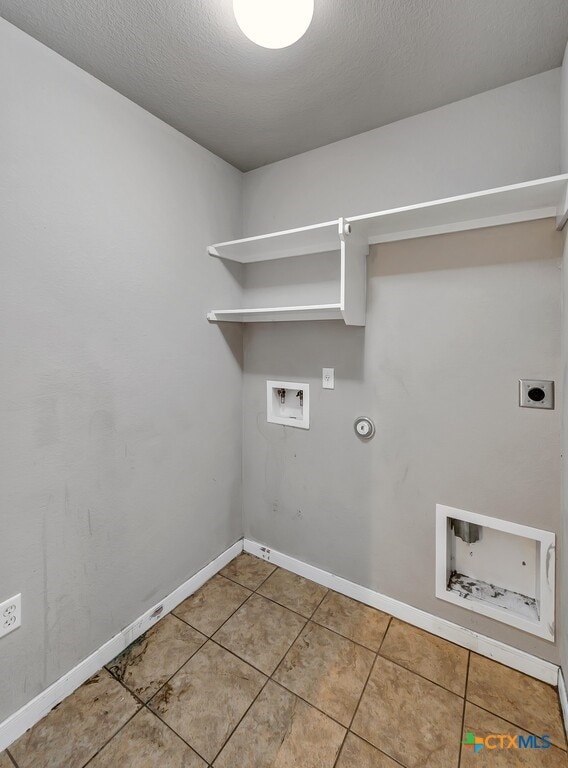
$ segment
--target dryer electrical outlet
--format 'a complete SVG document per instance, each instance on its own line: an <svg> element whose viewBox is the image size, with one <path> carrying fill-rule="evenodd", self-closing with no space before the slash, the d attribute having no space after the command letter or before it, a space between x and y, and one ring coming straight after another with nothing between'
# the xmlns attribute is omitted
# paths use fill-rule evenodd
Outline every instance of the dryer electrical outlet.
<svg viewBox="0 0 568 768"><path fill-rule="evenodd" d="M554 409L554 381L548 380L519 380L519 407L546 409Z"/></svg>
<svg viewBox="0 0 568 768"><path fill-rule="evenodd" d="M270 380L267 384L267 422L304 429L309 429L309 387L308 383Z"/></svg>

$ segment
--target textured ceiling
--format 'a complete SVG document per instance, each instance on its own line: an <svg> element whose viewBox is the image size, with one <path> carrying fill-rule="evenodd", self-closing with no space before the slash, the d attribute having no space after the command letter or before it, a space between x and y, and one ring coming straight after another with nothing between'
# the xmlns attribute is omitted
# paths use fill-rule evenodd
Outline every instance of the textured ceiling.
<svg viewBox="0 0 568 768"><path fill-rule="evenodd" d="M288 49L270 50L257 47L242 35L234 19L230 0L0 0L0 15L201 144L245 171L558 66L568 35L568 0L317 0L313 24L304 37Z"/></svg>

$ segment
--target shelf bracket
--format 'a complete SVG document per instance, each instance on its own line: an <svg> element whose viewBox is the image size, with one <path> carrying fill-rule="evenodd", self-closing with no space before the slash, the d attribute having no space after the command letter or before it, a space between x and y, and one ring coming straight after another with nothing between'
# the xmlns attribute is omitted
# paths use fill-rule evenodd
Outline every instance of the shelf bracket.
<svg viewBox="0 0 568 768"><path fill-rule="evenodd" d="M346 237L351 234L351 225L345 218L341 217L338 220L338 231L339 237L342 242L345 242Z"/></svg>
<svg viewBox="0 0 568 768"><path fill-rule="evenodd" d="M344 321L348 325L364 326L366 311L366 264L369 248L366 239L352 234L351 224L345 218L339 218L338 223L341 246L341 262L340 303Z"/></svg>
<svg viewBox="0 0 568 768"><path fill-rule="evenodd" d="M560 202L558 206L557 212L556 223L556 228L559 232L563 229L568 221L568 185L566 185Z"/></svg>

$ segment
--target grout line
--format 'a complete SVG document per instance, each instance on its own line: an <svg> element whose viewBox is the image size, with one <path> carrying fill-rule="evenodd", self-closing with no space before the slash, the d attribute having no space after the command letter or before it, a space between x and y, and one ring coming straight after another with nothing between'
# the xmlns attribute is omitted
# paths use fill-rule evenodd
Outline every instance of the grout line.
<svg viewBox="0 0 568 768"><path fill-rule="evenodd" d="M316 710L326 717L331 720L344 729L347 730L347 726L343 723L338 720L332 715L326 712L316 705L306 699L301 695L286 686L286 685L275 678L271 677L270 680L274 683L306 704L310 707Z"/></svg>
<svg viewBox="0 0 568 768"><path fill-rule="evenodd" d="M310 616L307 616L279 602L273 598L258 592L254 592L259 597L268 600L273 603L291 612L300 617L306 621L309 621L321 603L321 600L320 602L314 611ZM322 602L325 597L322 599Z"/></svg>
<svg viewBox="0 0 568 768"><path fill-rule="evenodd" d="M449 641L445 641L456 647L466 651L468 655L467 659L466 688L463 694L459 694L441 684L426 677L420 673L407 667L400 663L381 653L382 647L385 641L387 633L391 625L394 618L391 616L387 629L384 634L377 654L379 656L383 659L433 685L460 698L465 699L466 697L467 685L467 676L469 669L469 663L472 652ZM432 637L438 637L433 635L425 630L421 630Z"/></svg>
<svg viewBox="0 0 568 768"><path fill-rule="evenodd" d="M384 633L378 650L375 654L375 659L368 675L353 716L348 729L348 733L352 733L380 752L398 764L404 765L391 755L385 752L351 729L358 711L365 692L367 688L370 677L379 657L388 661L396 666L429 682L446 691L455 695L459 695L430 680L382 655L381 651L394 617L390 617L387 627ZM464 693L463 700L462 721L464 716L465 706L465 691ZM343 744L344 744L347 737L346 733ZM469 651L468 653L468 667L469 665ZM460 750L460 760L461 758L461 748ZM339 754L336 762L339 760Z"/></svg>
<svg viewBox="0 0 568 768"><path fill-rule="evenodd" d="M322 709L312 702L309 701L300 694L288 687L282 682L273 677L274 676L296 641L303 632L309 622L309 619L308 621L292 645L270 677L273 682L286 690L311 707L315 709L328 718L332 720L343 728L349 730L355 716L358 706L356 706L354 714L348 726L338 720L332 715ZM372 651L369 652L374 653L375 658L371 666L371 670L367 678L367 682L369 678L376 661L377 653ZM363 692L358 700L358 704L363 694ZM365 650L371 650L366 648L365 648ZM365 689L366 683L363 689ZM343 638L340 634L339 636Z"/></svg>
<svg viewBox="0 0 568 768"><path fill-rule="evenodd" d="M215 762L218 757L230 740L246 716L249 711L257 700L267 685L270 681L270 677L266 676L266 679L262 687L246 709L242 716L237 723L223 743L211 762L211 766Z"/></svg>
<svg viewBox="0 0 568 768"><path fill-rule="evenodd" d="M315 614L329 593L334 592L329 588L322 598L312 613L311 616L307 617L304 615L293 609L288 606L284 605L273 598L267 596L263 594L256 592L269 577L271 573L258 587L253 594L258 594L258 596L267 600L285 609L290 611L303 619L307 622L311 621L319 626L324 628L338 636L348 640L352 642L358 646L367 650L373 653L378 653L374 649L367 646L363 644L358 641L346 636L342 634L336 630L326 625L321 623L321 622L314 618ZM370 608L370 610L375 610L383 614L388 617L389 621L387 626L387 630L393 618L390 614L387 614L372 607L353 599L354 598L348 598L365 607ZM223 625L238 611L251 596L249 595L243 603L237 608L219 628L213 634L220 630ZM459 648L463 648L460 646L458 646L450 641L446 641ZM286 570L276 565L275 570L281 569L282 570ZM189 624L191 626L196 629L193 625L186 621L185 623ZM384 634L381 642L381 646L384 639ZM239 582L234 582L241 586L245 586L238 583ZM292 573L290 570L286 572ZM309 582L311 580L305 579ZM223 578L228 578L227 576ZM228 579L232 581L232 579ZM385 633L386 636L386 630ZM305 577L300 577L303 578ZM316 582L311 582L314 583ZM336 593L339 594L341 593ZM179 618L181 617L176 617ZM200 631L202 630L197 630ZM431 633L426 633L429 634ZM428 678L423 678L426 679ZM445 689L448 690L450 689Z"/></svg>
<svg viewBox="0 0 568 768"><path fill-rule="evenodd" d="M313 615L317 609L321 603L321 601L311 614L307 616L304 614L299 613L299 611L290 608L277 600L262 593L257 592L258 596L267 599L283 608L289 610L307 620L310 620Z"/></svg>
<svg viewBox="0 0 568 768"><path fill-rule="evenodd" d="M270 681L282 688L286 691L294 696L313 709L314 709L341 727L346 731L345 738L349 732L356 736L384 755L388 757L395 762L404 768L408 768L391 756L384 752L359 734L353 731L334 717L303 697L294 691L288 688L282 683L271 677Z"/></svg>
<svg viewBox="0 0 568 768"><path fill-rule="evenodd" d="M439 683L430 679L419 673L399 663L388 657L383 655L379 652L377 655L382 659L413 675L438 688L459 698L465 699L465 695L459 694Z"/></svg>
<svg viewBox="0 0 568 768"><path fill-rule="evenodd" d="M359 647L371 652L372 653L377 655L378 651L352 638L347 636L336 630L318 621L313 617L309 620L318 626L323 628L344 639L348 640L353 643ZM390 625L390 619L393 618L389 616L389 620L388 624Z"/></svg>
<svg viewBox="0 0 568 768"><path fill-rule="evenodd" d="M408 766L400 762L400 760L385 752L367 739L363 736L356 732L349 729L348 733L350 733L381 754L397 765L402 766L402 768L408 768Z"/></svg>
<svg viewBox="0 0 568 768"><path fill-rule="evenodd" d="M241 583L234 578L228 575L218 572L218 574L216 574L238 586L239 586L253 592L257 591L251 587Z"/></svg>
<svg viewBox="0 0 568 768"><path fill-rule="evenodd" d="M146 706L162 689L193 657L206 643L209 638L201 632L200 634L205 638L204 642L199 645L197 649L193 651L190 655L167 679L147 700L142 699L137 693L130 689L123 679L117 677L109 670L105 666L104 669L110 674L112 678L118 682L132 695L139 701L142 706ZM187 626L191 626L185 622L184 622ZM196 631L194 627L190 627Z"/></svg>
<svg viewBox="0 0 568 768"><path fill-rule="evenodd" d="M326 590L324 594L319 602L312 612L311 616L307 618L301 614L298 613L276 601L261 594L259 596L271 601L276 604L291 611L297 615L302 617L305 621L303 626L298 633L286 652L284 654L273 671L270 676L271 678L282 664L296 642L300 636L305 630L308 625L312 619L313 616L319 608L326 597L330 590L326 588ZM333 633L341 637L345 637L337 633ZM316 626L324 626L318 624ZM310 581L309 579L305 581ZM348 639L347 637L343 639Z"/></svg>
<svg viewBox="0 0 568 768"><path fill-rule="evenodd" d="M375 668L378 656L378 652L377 652L374 659L366 679L354 710L354 712L348 727L348 730L351 731L352 726L359 709L362 700L368 685L369 680L374 669Z"/></svg>
<svg viewBox="0 0 568 768"><path fill-rule="evenodd" d="M10 749L6 749L6 754L7 754L9 759L13 764L16 767L14 768L19 768L17 763L16 762L15 758L14 758L9 750Z"/></svg>
<svg viewBox="0 0 568 768"><path fill-rule="evenodd" d="M364 686L349 727L349 732L361 739L366 743L398 764L405 768L401 762L373 744L359 734L352 731L352 726L358 711L372 673L380 654L380 652L384 643L388 632L393 621L393 617L389 615L389 620L378 649L375 655L375 659ZM382 655L381 658L385 658Z"/></svg>
<svg viewBox="0 0 568 768"><path fill-rule="evenodd" d="M376 653L377 653L377 657L379 655L381 651L387 635L390 629L393 622L393 617L389 615L389 620L386 628Z"/></svg>
<svg viewBox="0 0 568 768"><path fill-rule="evenodd" d="M193 629L199 632L203 635L208 639L211 639L213 635L221 629L234 615L255 593L255 592L250 591L250 593L230 614L212 633L213 634L209 635L196 627L188 621L184 619L179 616L175 616Z"/></svg>
<svg viewBox="0 0 568 768"><path fill-rule="evenodd" d="M510 666L503 662L470 649L470 654L477 657L483 661L498 665L508 671L508 672L517 674L523 677L553 689L558 695L558 683L553 684ZM465 646L457 646L463 648Z"/></svg>
<svg viewBox="0 0 568 768"><path fill-rule="evenodd" d="M185 744L201 759L209 766L209 763L197 749L192 745L172 727L165 721L163 717L160 713L153 710L147 705L144 705L146 709L166 726Z"/></svg>
<svg viewBox="0 0 568 768"><path fill-rule="evenodd" d="M241 662L246 664L266 678L261 688L229 736L225 740L218 753L214 757L212 763L217 757L242 720L252 705L256 700L270 679L270 677L264 672L238 656L238 655L216 642L212 637L208 637L206 641L188 660L175 674L183 668L198 651L202 650L208 642L215 644L216 646L237 659ZM207 765L211 765L206 759L196 748L171 726L168 724L160 713L150 707L151 702L159 692L158 690L143 706L147 708L151 713L155 715L204 761ZM169 679L159 690L160 690L176 675L172 675Z"/></svg>
<svg viewBox="0 0 568 768"><path fill-rule="evenodd" d="M467 703L467 698L466 698L471 657L471 653L468 652L467 664L466 671L464 691L462 714L461 730L461 734L462 738L464 734L465 720L465 711ZM463 745L460 744L459 753L458 764L457 768L460 768L461 764L462 757L463 751ZM459 741L462 741L461 737Z"/></svg>
<svg viewBox="0 0 568 768"><path fill-rule="evenodd" d="M133 719L138 713L142 711L143 707L139 707L132 716L130 716L112 736L84 763L82 764L82 768L86 768L102 751L107 745L111 743L114 739Z"/></svg>
<svg viewBox="0 0 568 768"><path fill-rule="evenodd" d="M261 582L254 589L251 587L238 581L237 579L222 573L219 571L219 575L221 575L225 578L241 586L254 592L256 592L275 571L279 569L279 566L273 565L273 570L263 578ZM244 554L248 554L261 562L268 562L256 557L256 556L249 553L245 553L243 552ZM229 566L225 566L224 570ZM267 564L272 565L271 562Z"/></svg>
<svg viewBox="0 0 568 768"><path fill-rule="evenodd" d="M349 732L351 732L351 728L368 683L370 677L376 662L378 652L374 652L374 658L370 666L368 673L353 711L353 714L346 731L339 751L334 764L335 767L339 759ZM383 636L383 640L390 624L390 620ZM382 639L381 644L382 646Z"/></svg>
<svg viewBox="0 0 568 768"><path fill-rule="evenodd" d="M465 695L459 694L437 682L432 680L417 672L379 653L377 654L382 659L409 673L438 688L459 698L465 699Z"/></svg>
<svg viewBox="0 0 568 768"><path fill-rule="evenodd" d="M142 701L143 706L149 706L150 702L161 692L164 687L170 683L170 682L189 662L200 650L202 650L209 641L214 642L210 637L205 636L206 638L205 642L201 644L177 670L170 676L146 702ZM130 690L127 686L123 683L128 690ZM217 642L216 645L220 645Z"/></svg>
<svg viewBox="0 0 568 768"><path fill-rule="evenodd" d="M350 732L349 730L346 730L335 760L333 764L332 768L336 768L338 762L340 758L343 751L344 747L347 737Z"/></svg>
<svg viewBox="0 0 568 768"><path fill-rule="evenodd" d="M392 621L392 616L388 623L378 648L375 653L375 657L372 665L364 685L360 696L357 703L354 714L349 727L350 730L358 710L368 684L370 677L375 666L381 649Z"/></svg>
<svg viewBox="0 0 568 768"><path fill-rule="evenodd" d="M354 643L356 645L375 654L378 652L373 649L368 647L357 641L342 634L336 630L325 625L313 618L315 614L329 593L334 591L326 588L326 592L321 599L318 604L314 609L311 615L308 617L283 604L272 598L260 593L257 591L274 572L279 569L286 570L275 565L274 571L266 577L262 583L258 585L257 589L251 594L256 594L260 597L269 601L280 607L292 612L293 613L304 620L304 627L300 631L296 637L292 644L293 645L305 627L307 623L311 621L321 627L342 638ZM211 636L206 636L210 638L208 639L213 639L213 637L244 605L253 595L249 595L243 602L215 631ZM175 618L179 618L187 624L198 631L204 634L201 630L199 630L187 621L178 616ZM237 657L254 667L255 669L259 668L253 666L255 665L249 661L237 655L239 654L234 653ZM244 587L245 586L222 574L218 574L231 581L239 585ZM389 614L385 614L389 619L388 627L392 618ZM288 650L282 658L277 666L278 666L288 653ZM214 641L219 645L224 648L226 647L217 641ZM259 669L263 673L263 674L267 674L266 673ZM358 603L360 602L355 600L353 601ZM371 606L371 610L376 610L378 609L373 609ZM306 579L307 582L312 580ZM286 572L292 573L290 570ZM361 603L360 603L362 605L366 605ZM244 588L251 589L246 587ZM384 635L383 638L384 641ZM382 639L381 642L382 645Z"/></svg>
<svg viewBox="0 0 568 768"><path fill-rule="evenodd" d="M265 583L276 571L280 569L279 566L274 566L273 569L262 581L254 590L256 593ZM261 562L265 562L267 561L263 561Z"/></svg>
<svg viewBox="0 0 568 768"><path fill-rule="evenodd" d="M282 665L296 643L300 637L305 631L309 623L309 619L307 619L304 625L296 637L293 642L289 647L276 667L270 677L273 678L273 677ZM285 686L282 684L287 690L291 690Z"/></svg>
<svg viewBox="0 0 568 768"><path fill-rule="evenodd" d="M173 728L170 724L165 721L161 715L153 710L151 710L147 703L144 707L150 714L154 716L164 724L169 731L170 731L178 738L206 763L207 767L211 764L197 751L197 749L192 745Z"/></svg>
<svg viewBox="0 0 568 768"><path fill-rule="evenodd" d="M270 678L270 675L256 666L254 664L238 655L236 652L224 646L216 640L212 638L209 640L219 648L237 659L241 662L249 666L257 672L261 674L265 677Z"/></svg>
<svg viewBox="0 0 568 768"><path fill-rule="evenodd" d="M295 636L290 645L278 661L274 669L270 674L258 667L251 661L242 657L234 650L225 646L218 640L213 637L210 638L211 641L224 650L230 653L234 656L269 678L274 674L296 641L302 633L309 622L309 620L302 617L304 619L304 623Z"/></svg>
<svg viewBox="0 0 568 768"><path fill-rule="evenodd" d="M313 617L320 607L330 592L330 588L326 588L326 591L316 607L309 618L313 620Z"/></svg>
<svg viewBox="0 0 568 768"><path fill-rule="evenodd" d="M331 590L325 586L325 592L321 599L310 615L307 617L286 605L284 605L273 598L257 592L273 574L278 570L282 570L286 572L297 576L307 582L321 586L311 580L293 573L293 572L279 566L274 566L274 570L260 583L254 591L260 596L270 600L275 603L309 620L311 619ZM256 557L254 554L250 556ZM267 562L266 560L261 562Z"/></svg>
<svg viewBox="0 0 568 768"><path fill-rule="evenodd" d="M121 680L117 678L108 670L106 670L113 680L118 683L141 705L141 707L145 705L145 703L138 694L134 692Z"/></svg>

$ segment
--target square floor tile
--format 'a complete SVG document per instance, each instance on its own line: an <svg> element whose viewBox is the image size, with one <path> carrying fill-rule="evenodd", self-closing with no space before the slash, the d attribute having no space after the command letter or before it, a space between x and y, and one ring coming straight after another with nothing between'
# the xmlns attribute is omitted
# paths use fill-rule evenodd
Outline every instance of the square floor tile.
<svg viewBox="0 0 568 768"><path fill-rule="evenodd" d="M14 765L11 760L7 753L8 752L3 751L5 752L0 753L0 768L14 768Z"/></svg>
<svg viewBox="0 0 568 768"><path fill-rule="evenodd" d="M353 722L352 730L382 751L409 768L457 768L460 748L463 700L456 695L383 658L378 656Z"/></svg>
<svg viewBox="0 0 568 768"><path fill-rule="evenodd" d="M279 568L266 580L258 590L259 594L263 595L296 612L308 618L312 615L327 592L326 588L293 573Z"/></svg>
<svg viewBox="0 0 568 768"><path fill-rule="evenodd" d="M567 768L568 760L565 752L552 745L549 749L517 748L501 748L500 738L494 738L489 742L492 748L482 747L476 754L473 748L463 745L460 766L465 768ZM514 737L520 735L527 737L527 732L468 702L466 706L462 740L466 740L468 732L477 737L484 738L489 735L498 736L504 734Z"/></svg>
<svg viewBox="0 0 568 768"><path fill-rule="evenodd" d="M166 768L206 768L206 763L155 715L144 709L129 722L89 764L89 768L119 768L123 767L152 768L159 766Z"/></svg>
<svg viewBox="0 0 568 768"><path fill-rule="evenodd" d="M354 734L349 732L344 743L340 756L336 764L336 768L400 768L400 764L396 762Z"/></svg>
<svg viewBox="0 0 568 768"><path fill-rule="evenodd" d="M214 636L214 640L268 675L272 674L306 623L306 619L274 602L258 595L252 595L218 631Z"/></svg>
<svg viewBox="0 0 568 768"><path fill-rule="evenodd" d="M116 680L104 669L92 677L11 746L10 751L20 768L81 768L139 708L139 702Z"/></svg>
<svg viewBox="0 0 568 768"><path fill-rule="evenodd" d="M467 691L468 700L504 719L534 734L550 734L552 743L565 749L566 743L557 691L551 686L477 654L471 654Z"/></svg>
<svg viewBox="0 0 568 768"><path fill-rule="evenodd" d="M207 636L211 636L250 595L251 591L217 574L207 582L196 592L180 604L172 613L193 626Z"/></svg>
<svg viewBox="0 0 568 768"><path fill-rule="evenodd" d="M265 683L266 677L250 666L209 640L156 695L150 702L150 707L208 762L212 761Z"/></svg>
<svg viewBox="0 0 568 768"><path fill-rule="evenodd" d="M167 615L150 630L132 644L121 654L107 665L107 669L143 700L147 701L190 657L205 642L207 638L184 622L172 615Z"/></svg>
<svg viewBox="0 0 568 768"><path fill-rule="evenodd" d="M256 590L262 583L277 567L248 553L243 552L232 561L224 568L219 572L224 576L252 590Z"/></svg>
<svg viewBox="0 0 568 768"><path fill-rule="evenodd" d="M350 723L373 662L374 656L373 652L325 628L310 622L296 641L274 674L274 678L286 687L346 726Z"/></svg>
<svg viewBox="0 0 568 768"><path fill-rule="evenodd" d="M270 681L247 713L215 762L215 768L300 768L333 768L334 764L345 734L344 728L292 694Z"/></svg>
<svg viewBox="0 0 568 768"><path fill-rule="evenodd" d="M394 618L390 625L380 651L381 655L434 682L461 696L464 696L469 652L467 650Z"/></svg>
<svg viewBox="0 0 568 768"><path fill-rule="evenodd" d="M316 611L312 620L336 632L375 651L379 649L390 620L390 616L377 610L338 593L330 591Z"/></svg>

